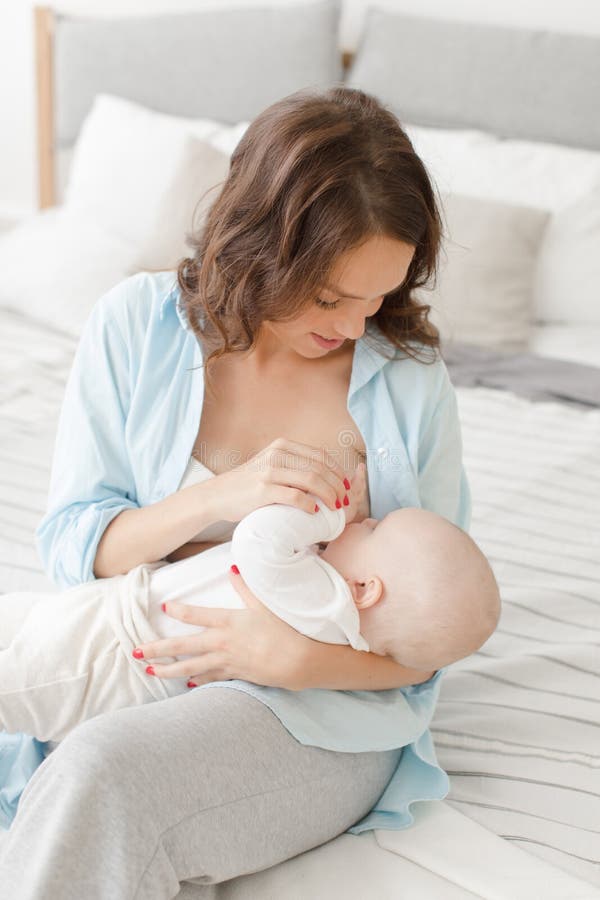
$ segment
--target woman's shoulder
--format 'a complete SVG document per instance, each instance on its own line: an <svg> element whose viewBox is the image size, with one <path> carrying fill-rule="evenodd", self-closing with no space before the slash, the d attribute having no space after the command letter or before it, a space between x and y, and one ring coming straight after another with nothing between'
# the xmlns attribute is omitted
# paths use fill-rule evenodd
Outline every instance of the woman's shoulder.
<svg viewBox="0 0 600 900"><path fill-rule="evenodd" d="M175 300L179 292L176 273L171 270L157 272L141 271L131 275L116 284L97 301L95 308L99 313L122 320L132 316L159 317L167 301L171 299Z"/></svg>
<svg viewBox="0 0 600 900"><path fill-rule="evenodd" d="M89 316L88 325L97 333L111 335L115 332L128 347L141 342L145 343L153 334L162 339L172 338L180 328L180 313L177 305L180 294L175 271L170 270L157 272L142 271L131 275L118 283L98 299Z"/></svg>

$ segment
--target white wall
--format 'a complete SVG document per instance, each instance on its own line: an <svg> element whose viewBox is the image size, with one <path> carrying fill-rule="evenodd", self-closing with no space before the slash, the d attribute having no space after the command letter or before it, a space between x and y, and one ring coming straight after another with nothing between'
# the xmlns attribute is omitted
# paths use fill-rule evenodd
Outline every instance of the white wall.
<svg viewBox="0 0 600 900"><path fill-rule="evenodd" d="M34 76L32 0L0 0L0 218L24 215L36 209ZM600 0L451 0L377 0L378 5L417 15L557 30L600 35ZM55 6L58 10L74 14L100 16L146 14L228 6L250 6L268 3L282 5L300 2L302 0L60 0ZM345 50L355 48L368 0L342 0L343 10L341 25L340 44Z"/></svg>

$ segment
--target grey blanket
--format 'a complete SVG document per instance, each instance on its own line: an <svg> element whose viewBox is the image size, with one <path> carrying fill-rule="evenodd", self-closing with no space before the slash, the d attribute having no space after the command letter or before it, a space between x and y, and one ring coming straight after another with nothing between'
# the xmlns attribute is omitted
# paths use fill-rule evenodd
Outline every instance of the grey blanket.
<svg viewBox="0 0 600 900"><path fill-rule="evenodd" d="M566 403L582 408L600 407L600 347L598 351L598 366L585 365L541 356L527 352L502 352L462 342L442 344L442 354L454 386L474 387L479 386L507 390L534 401L552 401Z"/></svg>

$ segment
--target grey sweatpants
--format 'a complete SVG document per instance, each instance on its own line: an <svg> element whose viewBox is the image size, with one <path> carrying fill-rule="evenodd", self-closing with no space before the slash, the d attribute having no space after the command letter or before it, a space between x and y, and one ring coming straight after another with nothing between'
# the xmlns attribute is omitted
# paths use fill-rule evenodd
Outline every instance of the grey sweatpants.
<svg viewBox="0 0 600 900"><path fill-rule="evenodd" d="M195 887L186 886L186 897L208 900L214 896L213 884L270 867L336 837L368 813L380 796L399 762L401 751L340 753L298 743L269 708L247 693L228 687L206 687L166 700L107 713L77 726L40 766L23 793L16 818L1 847L0 883L4 900L126 900L151 900L177 897L181 882L194 881Z"/></svg>

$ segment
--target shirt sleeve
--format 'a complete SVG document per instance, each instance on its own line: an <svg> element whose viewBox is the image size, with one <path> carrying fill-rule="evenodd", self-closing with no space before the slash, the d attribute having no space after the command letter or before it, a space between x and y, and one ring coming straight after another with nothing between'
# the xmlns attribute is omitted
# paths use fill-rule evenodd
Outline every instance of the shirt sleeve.
<svg viewBox="0 0 600 900"><path fill-rule="evenodd" d="M471 493L463 461L463 448L456 393L446 372L442 393L430 418L425 422L419 438L418 465L419 493L422 507L434 511L468 532L471 524Z"/></svg>
<svg viewBox="0 0 600 900"><path fill-rule="evenodd" d="M318 513L310 513L284 504L272 504L253 511L238 524L232 538L232 557L247 585L272 612L302 633L313 638L333 643L350 643L355 649L368 650L368 645L360 633L360 620L350 590L339 572L317 555L311 547L317 542L334 540L345 528L344 510L330 510L321 504Z"/></svg>
<svg viewBox="0 0 600 900"><path fill-rule="evenodd" d="M124 288L123 282L98 301L84 326L68 379L59 418L52 465L47 510L35 532L37 551L47 574L60 589L95 579L93 566L99 541L108 524L124 509L137 507L134 477L129 464L125 436L125 430L130 400L129 353L115 314Z"/></svg>

